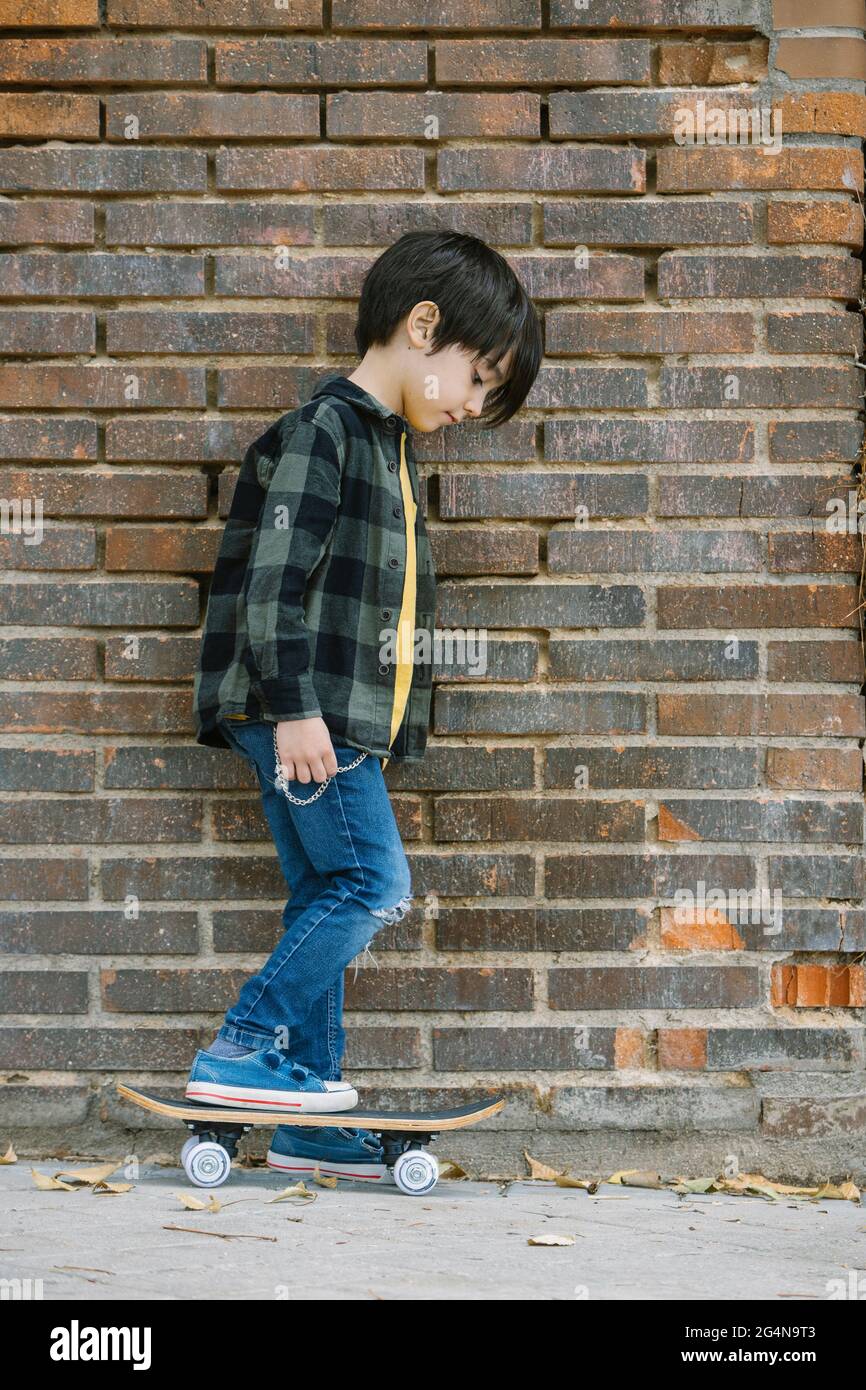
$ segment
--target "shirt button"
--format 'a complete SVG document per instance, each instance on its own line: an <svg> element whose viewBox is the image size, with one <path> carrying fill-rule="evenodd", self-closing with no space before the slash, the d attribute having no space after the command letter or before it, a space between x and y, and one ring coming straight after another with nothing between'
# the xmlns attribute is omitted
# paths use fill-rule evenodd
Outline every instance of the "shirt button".
<svg viewBox="0 0 866 1390"><path fill-rule="evenodd" d="M389 471L396 472L398 466L395 460L389 460L388 467Z"/></svg>
<svg viewBox="0 0 866 1390"><path fill-rule="evenodd" d="M398 518L402 516L402 510L400 506L395 506L393 509L393 515Z"/></svg>
<svg viewBox="0 0 866 1390"><path fill-rule="evenodd" d="M399 568L399 561L396 557L389 558L388 564L390 568Z"/></svg>
<svg viewBox="0 0 866 1390"><path fill-rule="evenodd" d="M381 611L381 615L384 620L390 619L392 615L392 611L385 609Z"/></svg>
<svg viewBox="0 0 866 1390"><path fill-rule="evenodd" d="M380 664L378 668L380 674L385 675L389 674L390 667L384 664Z"/></svg>
<svg viewBox="0 0 866 1390"><path fill-rule="evenodd" d="M384 422L389 429L393 429L396 425L396 416L392 415L389 415Z"/></svg>

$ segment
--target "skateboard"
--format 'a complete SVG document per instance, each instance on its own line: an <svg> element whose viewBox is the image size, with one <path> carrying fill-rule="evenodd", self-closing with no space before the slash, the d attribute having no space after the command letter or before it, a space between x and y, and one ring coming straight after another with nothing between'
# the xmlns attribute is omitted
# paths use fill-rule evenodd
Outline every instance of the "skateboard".
<svg viewBox="0 0 866 1390"><path fill-rule="evenodd" d="M255 1110L219 1106L152 1094L118 1083L116 1089L123 1097L149 1111L182 1121L191 1132L181 1151L181 1161L190 1183L203 1188L217 1188L227 1180L239 1141L253 1125L292 1125L314 1127L362 1127L375 1133L385 1148L381 1164L355 1165L371 1172L341 1172L341 1166L285 1156L281 1167L295 1175L311 1175L317 1166L321 1176L366 1177L393 1183L406 1195L425 1195L435 1186L439 1175L438 1159L424 1147L442 1131L464 1128L500 1111L505 1104L505 1096L448 1110L420 1112L372 1110L359 1108L329 1113L288 1114L269 1111L266 1106Z"/></svg>

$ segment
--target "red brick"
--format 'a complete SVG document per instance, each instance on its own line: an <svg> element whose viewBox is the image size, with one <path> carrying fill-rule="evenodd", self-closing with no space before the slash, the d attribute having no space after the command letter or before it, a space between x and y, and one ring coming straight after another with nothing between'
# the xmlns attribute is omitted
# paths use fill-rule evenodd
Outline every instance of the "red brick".
<svg viewBox="0 0 866 1390"><path fill-rule="evenodd" d="M811 1008L862 1008L866 1002L866 971L861 965L779 964L773 965L771 973L771 1002L774 1007Z"/></svg>

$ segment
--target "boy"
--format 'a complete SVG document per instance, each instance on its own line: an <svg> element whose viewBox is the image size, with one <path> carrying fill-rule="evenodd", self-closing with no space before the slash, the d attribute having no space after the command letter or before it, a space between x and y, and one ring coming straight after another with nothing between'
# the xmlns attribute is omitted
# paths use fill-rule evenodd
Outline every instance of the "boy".
<svg viewBox="0 0 866 1390"><path fill-rule="evenodd" d="M211 1047L195 1056L185 1094L205 1103L277 1109L293 1113L349 1111L358 1101L357 1091L341 1077L344 970L383 925L398 922L412 904L409 868L382 776L388 761L419 761L426 747L430 705L436 581L423 515L409 427L427 433L470 418L499 426L521 407L537 374L542 354L541 329L532 303L504 258L474 236L434 231L405 234L373 264L363 283L355 335L362 362L352 374L321 381L307 404L282 416L245 454L215 567L194 686L198 743L235 749L253 768L291 897L283 913L284 935L261 971L245 984ZM323 1171L377 1180L387 1175L379 1142L368 1130L285 1126L275 1130L268 1165L294 1173Z"/></svg>

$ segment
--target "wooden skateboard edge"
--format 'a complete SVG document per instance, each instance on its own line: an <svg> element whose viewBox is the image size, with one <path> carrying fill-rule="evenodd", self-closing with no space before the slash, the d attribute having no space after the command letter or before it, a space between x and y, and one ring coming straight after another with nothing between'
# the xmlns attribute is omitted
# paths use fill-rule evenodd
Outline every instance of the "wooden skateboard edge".
<svg viewBox="0 0 866 1390"><path fill-rule="evenodd" d="M116 1089L120 1095L146 1110L172 1119L229 1124L287 1124L314 1127L356 1127L355 1115L363 1128L375 1130L378 1124L385 1129L425 1132L464 1128L500 1111L506 1103L507 1097L501 1097L466 1116L459 1116L435 1120L435 1112L426 1118L422 1116L396 1119L394 1115L382 1112L355 1109L325 1113L297 1113L275 1112L265 1109L247 1111L229 1107L207 1106L187 1106L182 1101L166 1103L151 1097L134 1087L116 1082Z"/></svg>

